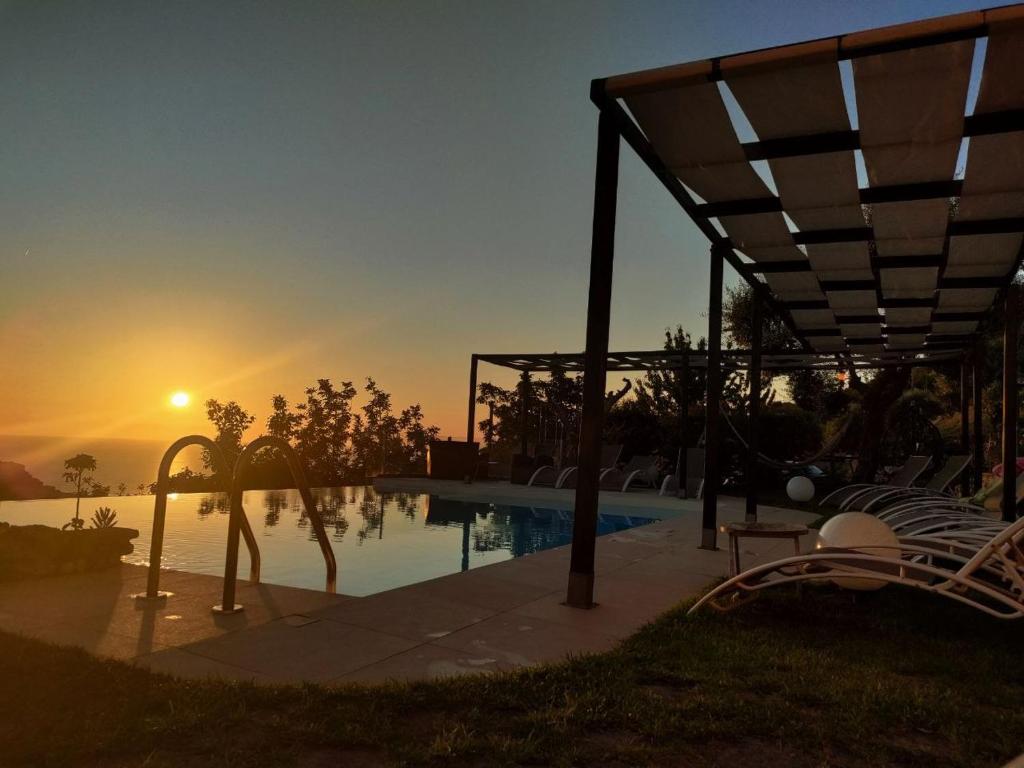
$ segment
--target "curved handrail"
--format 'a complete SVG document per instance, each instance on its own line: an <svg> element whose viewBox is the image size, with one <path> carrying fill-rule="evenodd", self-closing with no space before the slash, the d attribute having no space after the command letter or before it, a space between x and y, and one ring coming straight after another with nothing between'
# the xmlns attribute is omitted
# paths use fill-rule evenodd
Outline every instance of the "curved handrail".
<svg viewBox="0 0 1024 768"><path fill-rule="evenodd" d="M261 436L252 441L244 448L235 465L230 496L230 509L223 593L221 606L215 606L214 610L221 613L230 613L242 610L242 606L235 603L239 539L239 533L245 519L242 502L244 470L250 465L255 454L263 448L275 448L285 458L294 482L302 498L325 560L326 568L326 591L333 594L336 590L336 560L318 509L313 499L300 461L296 452L286 440L271 436Z"/></svg>
<svg viewBox="0 0 1024 768"><path fill-rule="evenodd" d="M183 449L192 445L199 445L208 451L215 470L225 478L229 476L230 469L221 449L213 440L201 435L188 435L177 440L165 451L159 466L155 491L154 517L150 549L150 560L146 592L135 597L152 599L168 595L159 591L160 567L164 534L167 502L167 497L170 491L170 470L174 460ZM240 529L245 540L250 556L250 581L259 582L261 560L257 542L247 519L243 513L240 523Z"/></svg>

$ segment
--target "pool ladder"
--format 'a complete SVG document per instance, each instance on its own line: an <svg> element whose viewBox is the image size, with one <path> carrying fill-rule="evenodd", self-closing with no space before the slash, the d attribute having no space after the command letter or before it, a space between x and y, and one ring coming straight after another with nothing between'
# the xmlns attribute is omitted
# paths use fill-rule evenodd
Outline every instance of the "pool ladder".
<svg viewBox="0 0 1024 768"><path fill-rule="evenodd" d="M274 449L284 457L295 485L301 496L325 561L326 571L326 591L333 594L336 590L337 564L319 510L312 496L303 468L296 452L284 439L270 436L261 436L249 443L238 457L232 473L219 446L209 438L199 435L189 435L176 441L167 449L160 463L155 491L154 517L146 592L133 595L137 599L154 600L169 597L172 593L159 591L160 567L166 515L167 499L170 492L170 469L179 452L190 445L199 445L208 451L214 469L222 477L231 479L229 489L229 520L222 602L212 609L217 613L236 613L243 610L243 606L235 602L238 560L239 538L244 538L250 558L250 583L258 583L260 579L261 558L257 542L244 510L243 501L243 475L257 453L266 448Z"/></svg>

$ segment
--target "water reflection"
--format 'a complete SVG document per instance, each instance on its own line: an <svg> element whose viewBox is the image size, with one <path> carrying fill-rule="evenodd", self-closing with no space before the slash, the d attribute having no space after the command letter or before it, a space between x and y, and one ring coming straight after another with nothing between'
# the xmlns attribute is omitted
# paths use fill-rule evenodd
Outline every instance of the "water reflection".
<svg viewBox="0 0 1024 768"><path fill-rule="evenodd" d="M463 530L463 557L462 570L467 570L470 538L473 552L509 551L514 558L570 543L572 538L572 514L564 510L520 507L507 505L458 501L431 496L428 501L427 525L461 526ZM652 522L651 518L629 518L612 515L598 514L598 536Z"/></svg>
<svg viewBox="0 0 1024 768"><path fill-rule="evenodd" d="M517 557L570 543L572 536L572 514L564 510L472 502L403 493L379 493L369 486L313 489L313 497L326 527L333 530L332 538L336 542L343 542L352 522L357 523L355 544L361 545L371 540L383 541L385 531L385 518L390 515L407 523L416 523L421 502L425 502L424 527L461 528L461 570L469 570L471 552L484 553L503 550ZM306 511L295 491L271 490L261 492L265 529L292 522L312 541L316 541ZM652 518L599 514L598 535L609 533L652 522ZM214 512L227 513L229 504L224 494L213 494L200 498L197 511L200 519Z"/></svg>
<svg viewBox="0 0 1024 768"><path fill-rule="evenodd" d="M330 536L339 567L339 593L365 595L516 557L571 542L572 514L564 510L457 501L417 494L380 494L370 487L316 488L312 495ZM243 503L263 553L263 576L266 582L319 589L323 586L323 561L317 547L314 533L299 494L295 490L247 491ZM223 574L229 505L225 493L208 494L182 494L169 505L164 545L164 563L168 568L217 575ZM147 564L153 514L153 497L136 496L92 500L95 504L115 507L121 525L140 530L129 562ZM74 499L0 503L0 520L17 525L33 524L60 525L73 514ZM652 518L630 517L601 513L598 523L599 535L651 522ZM247 569L247 555L242 550L240 571Z"/></svg>
<svg viewBox="0 0 1024 768"><path fill-rule="evenodd" d="M270 527L277 525L280 520L281 513L287 506L287 498L283 491L272 490L265 493L263 504L265 510L264 525Z"/></svg>
<svg viewBox="0 0 1024 768"><path fill-rule="evenodd" d="M200 518L207 517L215 511L225 515L229 510L229 501L227 495L222 493L206 495L200 498L198 508L198 514Z"/></svg>
<svg viewBox="0 0 1024 768"><path fill-rule="evenodd" d="M424 526L458 527L462 529L462 571L469 568L469 552L488 552L504 550L517 557L572 542L572 514L564 510L472 502L403 493L379 493L369 486L360 487L312 489L313 497L326 527L333 530L333 540L342 543L352 521L357 524L355 535L358 544L384 539L386 517L390 515L410 523L417 520L421 501L425 501ZM272 490L261 492L265 529L290 522L282 513L288 512L298 528L308 532L308 539L315 540L306 512L295 491ZM652 522L653 518L599 514L598 535ZM199 499L198 516L204 517L215 511L226 514L229 504L223 494L213 494Z"/></svg>

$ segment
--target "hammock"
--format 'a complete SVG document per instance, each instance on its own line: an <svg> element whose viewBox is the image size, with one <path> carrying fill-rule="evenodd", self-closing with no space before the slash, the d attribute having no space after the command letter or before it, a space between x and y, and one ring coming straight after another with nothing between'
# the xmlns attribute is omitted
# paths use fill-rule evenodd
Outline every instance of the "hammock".
<svg viewBox="0 0 1024 768"><path fill-rule="evenodd" d="M842 426L832 438L825 442L819 450L813 455L798 461L781 461L768 456L760 452L757 453L757 458L760 463L778 469L794 469L808 466L815 463L828 454L832 452L842 439L852 422L855 411L851 410ZM722 416L736 438L748 452L749 445L727 415L723 411Z"/></svg>

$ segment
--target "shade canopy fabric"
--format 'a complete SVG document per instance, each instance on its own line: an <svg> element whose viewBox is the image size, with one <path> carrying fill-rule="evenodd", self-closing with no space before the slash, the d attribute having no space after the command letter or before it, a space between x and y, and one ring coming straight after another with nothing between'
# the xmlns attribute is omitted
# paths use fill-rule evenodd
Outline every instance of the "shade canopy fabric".
<svg viewBox="0 0 1024 768"><path fill-rule="evenodd" d="M807 346L816 352L873 354L969 348L982 318L1017 273L1024 250L1024 69L1024 5L1014 5L598 80L603 96L625 106L666 169L684 186L694 205L684 206L699 223L714 223L723 244L740 254L748 278L763 283ZM746 121L757 140L741 142L736 128Z"/></svg>

